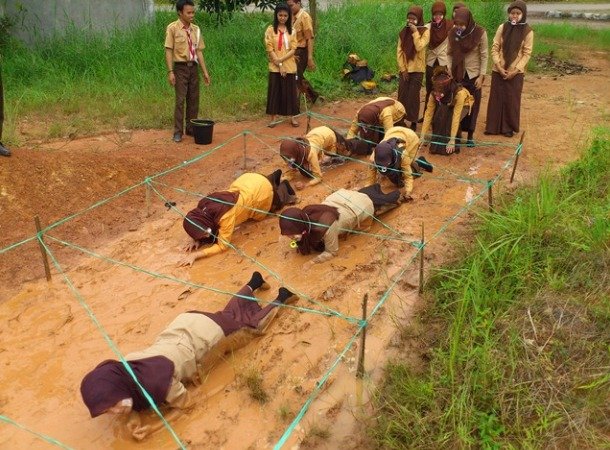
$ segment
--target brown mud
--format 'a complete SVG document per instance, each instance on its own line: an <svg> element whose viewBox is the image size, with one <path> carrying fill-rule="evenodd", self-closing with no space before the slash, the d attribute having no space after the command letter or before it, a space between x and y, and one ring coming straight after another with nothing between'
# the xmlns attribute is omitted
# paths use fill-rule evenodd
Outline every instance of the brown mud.
<svg viewBox="0 0 610 450"><path fill-rule="evenodd" d="M283 308L264 336L257 338L213 368L201 387L188 387L197 399L195 406L171 425L190 448L272 448L358 327L351 321L328 313L335 310L345 317L359 318L363 295L368 292L370 311L417 250L409 242L379 239L369 235L352 235L341 241L339 257L304 272L301 267L307 260L279 241L278 219L240 225L231 241L238 249L196 263L191 269L176 267L185 238L180 216L153 192L147 218L146 190L143 186L50 230L46 242L78 293L78 297L54 266L52 282L46 283L37 242L29 242L0 255L0 386L0 414L72 447L94 449L177 448L169 434L162 430L140 444L123 435L119 423L108 416L91 420L80 398L79 387L83 375L104 359L116 358L79 300L86 303L123 354L143 348L179 313L191 309L219 310L255 269L261 271L273 288L259 293L264 302L272 300L281 284L301 294L295 308ZM297 130L287 124L268 129L263 121L216 124L213 146L196 146L188 137L182 144L171 144L168 130L132 131L73 140L47 142L15 149L13 157L0 160L0 247L33 236L35 214L47 225L205 151L215 150L206 157L155 180L154 187L184 212L197 203L196 196L172 190L170 186L202 194L226 187L244 170L243 136L219 146L246 129L246 170L267 173L283 165L277 153L277 137L304 133L306 119ZM418 303L416 263L410 265L368 328L365 381L355 380L358 341L348 350L286 445L294 449L304 438L317 448L367 447L365 432L371 391L386 361L396 350L396 325L408 321ZM556 80L551 76L526 75L523 99L522 130L528 130L514 185L532 182L540 174L577 158L594 125L607 123L610 88L607 57L602 54L586 63L597 70ZM422 221L429 237L480 192L485 193L474 208L486 208L485 185L456 177L491 180L511 156L519 138L482 136L489 85L487 80L476 140L507 144L463 149L460 155L445 157L423 153L437 168L415 182L414 200L382 217L383 222L409 240L418 240ZM366 174L365 165L352 162L325 170L324 183L299 192L302 205L319 202L335 188L363 186ZM468 211L426 247L426 270L450 258L457 239L465 239L474 213ZM46 448L50 445L18 428L3 423L0 448ZM317 106L314 111L328 116L349 119L366 99ZM250 397L244 378L245 373L259 373L270 400L262 404ZM84 247L114 261L97 258L61 244L51 237ZM329 429L330 438L312 438L311 429ZM378 223L369 232L387 236L393 233ZM494 190L508 190L508 170ZM348 123L330 119L329 124L345 129ZM177 279L193 283L190 295L182 295L188 287ZM599 95L589 96L593 86ZM323 124L312 118L312 126Z"/></svg>

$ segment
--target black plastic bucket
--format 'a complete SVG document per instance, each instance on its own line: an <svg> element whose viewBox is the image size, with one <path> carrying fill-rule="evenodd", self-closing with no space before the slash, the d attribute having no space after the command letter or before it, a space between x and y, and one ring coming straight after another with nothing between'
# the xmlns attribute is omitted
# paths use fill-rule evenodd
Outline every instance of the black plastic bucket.
<svg viewBox="0 0 610 450"><path fill-rule="evenodd" d="M212 141L213 133L214 121L205 119L191 119L191 121L195 143L201 145L210 144Z"/></svg>

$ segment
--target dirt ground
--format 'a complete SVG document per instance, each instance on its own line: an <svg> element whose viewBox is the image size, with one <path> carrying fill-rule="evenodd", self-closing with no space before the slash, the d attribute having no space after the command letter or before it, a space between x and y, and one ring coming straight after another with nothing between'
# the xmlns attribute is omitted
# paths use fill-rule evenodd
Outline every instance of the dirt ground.
<svg viewBox="0 0 610 450"><path fill-rule="evenodd" d="M127 131L73 140L32 143L0 161L0 248L33 236L35 214L45 226L84 209L153 175L209 151L203 158L154 179L153 185L165 198L150 194L150 214L147 218L146 188L141 185L48 231L46 242L70 282L53 266L53 281L46 283L38 245L34 240L0 254L0 385L0 414L72 447L94 449L177 448L168 432L161 431L139 444L125 436L120 423L107 416L91 420L79 394L80 379L100 361L116 357L82 305L86 304L123 354L146 347L174 316L189 309L219 310L255 269L263 272L273 289L259 294L263 301L273 300L280 284L300 293L296 308L283 308L264 336L256 339L212 369L202 386L190 388L198 402L172 426L190 448L268 448L274 445L354 334L364 293L370 294L369 311L379 300L397 274L405 272L368 328L365 381L356 382L357 341L344 355L284 448L365 446L369 395L388 357L399 351L395 324L406 324L418 303L416 263L405 266L416 250L408 241L418 239L422 221L430 238L457 212L486 187L470 179L490 180L514 152L518 139L482 135L490 80L486 81L476 140L500 142L500 146L483 145L450 157L424 154L436 169L415 182L414 201L386 214L370 231L378 235L395 236L397 230L403 240L380 239L369 235L352 235L341 241L340 256L305 272L300 268L307 259L278 241L279 229L276 218L241 225L232 238L237 249L199 261L191 269L176 267L185 238L179 215L163 206L167 198L185 213L197 203L197 195L224 188L244 170L268 173L280 166L277 137L305 133L305 117L298 130L283 124L269 130L262 121L216 124L213 145L197 146L188 138L178 145L169 142L169 130ZM583 63L594 70L571 76L527 75L523 94L522 129L527 131L514 186L527 182L578 157L596 124L607 124L610 86L608 56L601 53ZM366 168L355 161L326 169L323 184L300 191L301 205L319 202L335 188L363 186ZM447 260L460 236L465 236L474 213L467 212L426 247L426 270ZM4 424L0 436L1 448L48 448L48 443L20 429ZM330 117L350 119L366 99L317 106L314 111ZM250 397L245 374L259 374L269 399L264 405ZM312 118L312 126L327 124L346 129L345 120ZM508 190L508 170L494 189ZM474 208L486 207L486 192ZM78 245L106 259L77 250Z"/></svg>

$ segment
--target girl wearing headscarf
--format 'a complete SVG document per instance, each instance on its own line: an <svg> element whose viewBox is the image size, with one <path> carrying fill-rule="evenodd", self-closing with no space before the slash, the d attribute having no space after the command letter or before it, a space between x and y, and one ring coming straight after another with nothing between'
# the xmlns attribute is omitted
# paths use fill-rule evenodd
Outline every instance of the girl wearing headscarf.
<svg viewBox="0 0 610 450"><path fill-rule="evenodd" d="M269 289L260 272L254 272L250 280L228 303L223 310L214 313L194 311L179 314L156 339L154 344L144 350L127 354L124 358L139 382L157 406L166 405L173 409L164 417L168 420L174 419L182 410L191 406L192 402L183 382L197 378L201 363L208 352L224 338L242 329L263 332L273 316L269 314L277 305L294 302L298 297L285 288L281 287L275 300L261 308L253 294L257 289ZM160 422L153 425L141 425L139 413L152 407L121 361L105 360L83 378L80 389L83 400L93 419L105 413L121 415L128 415L127 428L135 439L141 440L164 425ZM232 339L225 343L227 352L247 343L248 339Z"/></svg>
<svg viewBox="0 0 610 450"><path fill-rule="evenodd" d="M462 120L461 129L467 132L468 146L474 146L473 138L479 111L482 93L482 87L487 69L488 55L488 40L486 31L476 24L469 9L465 7L460 7L454 10L454 26L449 33L449 49L448 54L450 72L454 80L466 88L475 99L469 115Z"/></svg>
<svg viewBox="0 0 610 450"><path fill-rule="evenodd" d="M358 111L356 117L353 121L349 130L346 136L348 140L358 137L368 143L370 147L380 142L387 130L396 125L404 125L405 109L401 102L388 97L378 97L365 105Z"/></svg>
<svg viewBox="0 0 610 450"><path fill-rule="evenodd" d="M322 173L319 164L331 159L324 155L347 156L351 155L350 145L343 136L328 126L321 126L312 129L307 135L294 139L283 139L280 145L280 156L286 161L289 166L289 170L285 173L285 179L291 181L299 173L310 180L307 185L312 186L321 182L322 178ZM302 187L299 181L295 186L298 188Z"/></svg>
<svg viewBox="0 0 610 450"><path fill-rule="evenodd" d="M430 153L446 155L454 153L459 153L461 140L460 123L468 114L474 102L474 98L465 87L460 86L452 77L445 67L440 66L435 69L435 73L432 80L433 84L433 89L430 95L421 132L421 142L426 145L426 134L431 133Z"/></svg>
<svg viewBox="0 0 610 450"><path fill-rule="evenodd" d="M214 255L226 250L229 245L235 227L249 219L259 221L267 218L267 212L272 212L280 209L287 204L296 203L295 193L288 181L280 181L282 170L278 170L268 176L255 173L246 173L237 178L226 191L214 192L201 199L196 207L189 212L183 221L183 227L190 238L189 243L185 246L185 250L190 253L181 260L179 265L191 265L198 259ZM200 249L199 247L210 243L209 247Z"/></svg>
<svg viewBox="0 0 610 450"><path fill-rule="evenodd" d="M353 190L340 189L327 197L321 204L308 205L301 209L292 207L283 211L279 219L281 235L291 237L296 244L297 252L306 255L314 252L321 253L305 264L304 269L314 264L323 262L337 256L339 248L339 236L353 230L367 228L375 214L379 214L397 206L400 200L400 193L396 190L386 194L382 192L380 186L376 184L357 191Z"/></svg>
<svg viewBox="0 0 610 450"><path fill-rule="evenodd" d="M426 91L425 108L426 108L429 96L432 89L432 78L434 68L438 66L448 66L448 59L447 55L448 49L448 36L449 32L453 26L453 21L445 18L446 14L446 7L444 1L437 1L432 4L431 12L432 14L432 20L427 26L430 30L430 37L426 59Z"/></svg>
<svg viewBox="0 0 610 450"><path fill-rule="evenodd" d="M367 184L371 185L377 182L378 176L387 177L395 186L399 188L401 195L404 200L408 199L413 189L413 176L411 165L414 162L420 142L416 133L411 129L404 127L393 127L386 132L383 140L376 146L374 151L370 158L369 170Z"/></svg>
<svg viewBox="0 0 610 450"><path fill-rule="evenodd" d="M415 130L419 119L420 101L420 93L425 67L425 58L426 50L430 37L430 32L424 25L422 8L418 6L411 6L408 11L407 18L407 25L400 31L397 48L397 63L400 71L398 94L398 99L406 109L406 120L411 121L411 129Z"/></svg>
<svg viewBox="0 0 610 450"><path fill-rule="evenodd" d="M485 134L501 134L510 137L520 129L520 109L525 69L533 49L534 34L527 22L527 10L525 2L521 0L516 0L508 6L508 21L500 25L495 35L491 49L493 63L491 88L488 106Z"/></svg>
<svg viewBox="0 0 610 450"><path fill-rule="evenodd" d="M297 67L294 55L297 47L296 33L293 33L291 11L290 7L284 3L276 5L274 12L274 23L267 28L264 38L264 43L267 54L269 75L266 113L272 116L268 127L275 127L276 115L289 116L294 116L300 113L297 84ZM291 124L296 127L300 126L295 117L291 117Z"/></svg>

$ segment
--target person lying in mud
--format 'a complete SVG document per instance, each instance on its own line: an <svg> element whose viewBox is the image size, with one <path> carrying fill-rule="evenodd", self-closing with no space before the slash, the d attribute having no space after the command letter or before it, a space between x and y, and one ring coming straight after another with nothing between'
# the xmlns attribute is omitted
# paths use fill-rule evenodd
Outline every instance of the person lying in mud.
<svg viewBox="0 0 610 450"><path fill-rule="evenodd" d="M419 174L420 167L428 171L432 171L432 167L422 156L416 160L416 155L420 145L419 136L411 129L404 127L392 127L386 133L383 140L376 146L370 158L370 163L368 171L368 185L376 183L379 177L386 178L399 188L401 195L401 200L405 201L412 200L410 195L413 189L414 174Z"/></svg>
<svg viewBox="0 0 610 450"><path fill-rule="evenodd" d="M403 105L398 101L388 97L378 97L362 107L357 113L346 136L347 140L358 137L364 141L372 151L372 146L380 142L383 138L385 132L394 126L401 125L405 125L404 118L406 113Z"/></svg>
<svg viewBox="0 0 610 450"><path fill-rule="evenodd" d="M293 207L287 209L282 212L279 219L281 235L291 237L298 253L305 254L316 252L321 253L305 264L303 269L308 269L311 265L329 260L338 254L339 248L339 235L354 230L368 228L374 217L396 207L400 204L400 193L397 189L388 193L383 193L379 184L375 184L358 190L352 190L340 189L330 195L320 204L308 205L301 209Z"/></svg>
<svg viewBox="0 0 610 450"><path fill-rule="evenodd" d="M189 407L194 403L185 386L184 382L201 380L202 361L209 362L205 355L216 352L221 347L219 357L244 345L256 336L263 333L277 312L277 306L294 302L299 298L287 289L281 286L275 300L263 307L258 304L253 294L257 289L270 289L259 272L254 272L249 282L234 295L222 311L215 312L189 311L178 315L156 339L153 345L143 350L125 355L125 359L142 385L158 406L169 406L170 410L164 417L169 421L177 417L181 411ZM127 429L135 440L141 440L151 433L163 427L163 423L159 421L150 425L142 425L139 412L147 410L151 407L142 392L121 362L114 360L105 360L83 378L80 389L83 400L93 419L105 413L125 416Z"/></svg>
<svg viewBox="0 0 610 450"><path fill-rule="evenodd" d="M299 172L303 176L309 180L306 186L312 186L322 182L322 173L319 165L331 163L332 157L349 156L360 153L363 147L357 144L362 141L354 139L348 141L337 131L327 126L320 126L313 129L304 136L293 139L283 139L280 145L280 156L288 163L289 169L284 175L286 180L292 181ZM299 181L294 184L297 189L302 189L305 185ZM367 154L367 147L362 154Z"/></svg>
<svg viewBox="0 0 610 450"><path fill-rule="evenodd" d="M288 181L281 181L282 170L277 170L267 177L256 173L245 173L236 179L226 191L214 192L201 199L196 207L189 212L183 221L183 228L191 238L184 248L189 254L180 260L179 265L191 265L198 259L214 255L224 251L228 248L235 227L249 219L259 221L267 218L267 212L277 211L286 205L296 203L297 199L295 192ZM206 248L199 248L207 244L212 244Z"/></svg>

